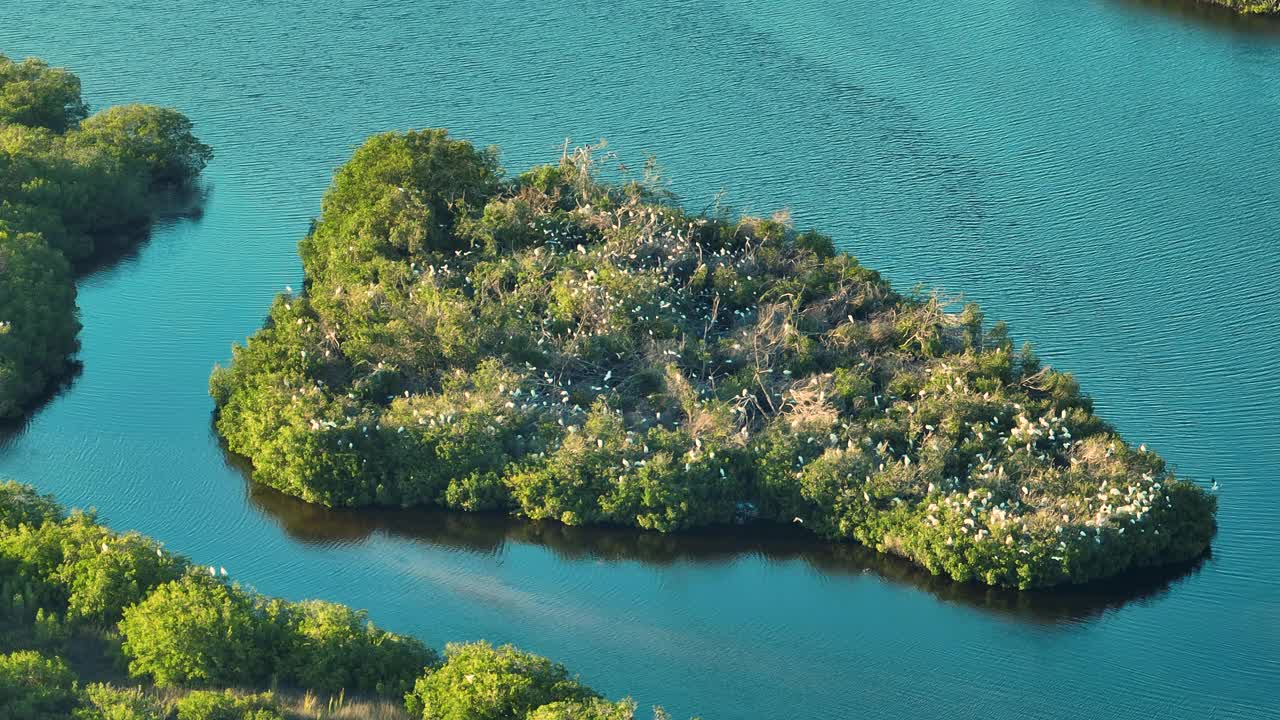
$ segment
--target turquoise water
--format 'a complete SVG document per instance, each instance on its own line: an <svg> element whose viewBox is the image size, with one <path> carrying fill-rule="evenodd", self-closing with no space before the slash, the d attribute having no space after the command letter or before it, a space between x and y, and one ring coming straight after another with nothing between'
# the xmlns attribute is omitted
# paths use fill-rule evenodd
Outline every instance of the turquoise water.
<svg viewBox="0 0 1280 720"><path fill-rule="evenodd" d="M98 506L114 526L137 528L268 593L344 601L432 643L479 638L514 642L565 662L601 691L712 718L1280 718L1280 330L1280 200L1280 26L1146 1L954 0L946 5L777 1L472 3L312 0L230 5L186 0L37 0L0 3L0 52L37 55L77 70L95 107L136 100L173 105L190 115L217 154L201 219L161 221L140 251L82 281L83 375L0 446L0 474L32 482L74 504ZM629 160L658 155L687 205L697 210L725 189L728 202L762 213L788 206L800 225L816 225L904 289L921 282L976 299L1058 367L1074 370L1104 416L1163 454L1188 477L1221 482L1220 532L1205 562L1121 585L1055 594L1005 593L929 579L900 564L788 532L725 531L675 538L433 513L330 513L251 488L211 432L208 370L259 325L272 295L301 278L295 248L333 171L370 132L439 125L480 143L500 144L511 169L554 158L564 138L608 141Z"/></svg>

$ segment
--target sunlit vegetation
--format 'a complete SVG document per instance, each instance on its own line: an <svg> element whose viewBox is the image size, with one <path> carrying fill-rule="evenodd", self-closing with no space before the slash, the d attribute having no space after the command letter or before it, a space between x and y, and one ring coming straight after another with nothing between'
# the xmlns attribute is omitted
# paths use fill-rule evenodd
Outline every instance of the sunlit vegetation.
<svg viewBox="0 0 1280 720"><path fill-rule="evenodd" d="M65 510L28 486L0 482L0 717L38 720L73 717L85 720L270 720L281 718L422 718L426 720L591 720L632 720L636 708L632 701L608 702L557 663L512 647L478 643L449 645L442 656L415 639L378 629L361 611L322 601L291 602L265 596L230 581L224 567L198 566L138 533L117 533L98 523L92 514Z"/></svg>
<svg viewBox="0 0 1280 720"><path fill-rule="evenodd" d="M524 717L541 707L552 703L581 702L596 699L596 694L569 675L565 668L546 659L509 647L494 648L484 643L464 645L452 645L446 648L447 663L438 670L419 679L407 699L409 711L428 720L485 720L509 717Z"/></svg>
<svg viewBox="0 0 1280 720"><path fill-rule="evenodd" d="M18 417L54 380L65 374L78 345L73 270L103 251L137 241L150 218L158 191L190 186L210 159L212 151L193 137L190 120L172 109L141 105L116 106L90 116L81 95L77 76L34 59L15 62L0 54L0 420Z"/></svg>
<svg viewBox="0 0 1280 720"><path fill-rule="evenodd" d="M232 450L252 459L256 480L325 506L438 505L467 510L503 510L536 519L630 525L662 532L755 518L798 523L826 537L859 541L957 579L1024 588L1092 580L1140 567L1193 559L1205 550L1215 527L1213 496L1174 476L1155 453L1128 444L1100 419L1071 376L1043 366L1029 347L1016 351L1003 324L987 325L979 308L925 293L902 294L818 232L794 230L787 217L691 216L674 203L651 164L642 179L605 183L600 152L588 147L509 179L492 149L482 151L433 130L374 136L338 171L311 232L300 244L306 285L276 298L266 323L211 379L219 429Z"/></svg>
<svg viewBox="0 0 1280 720"><path fill-rule="evenodd" d="M1271 15L1280 14L1280 0L1207 0L1212 3L1230 8L1243 14Z"/></svg>

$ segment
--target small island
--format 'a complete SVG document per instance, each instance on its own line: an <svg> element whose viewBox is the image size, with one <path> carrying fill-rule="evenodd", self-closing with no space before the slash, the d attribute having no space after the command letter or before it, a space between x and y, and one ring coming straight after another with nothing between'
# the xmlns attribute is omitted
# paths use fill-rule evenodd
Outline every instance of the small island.
<svg viewBox="0 0 1280 720"><path fill-rule="evenodd" d="M0 717L30 720L270 720L354 717L435 720L632 720L637 706L632 700L607 701L557 663L511 646L496 647L484 642L449 644L441 654L410 637L389 633L371 624L365 612L318 600L291 602L258 594L231 581L226 567L197 565L137 532L118 533L100 524L92 513L67 512L52 498L16 482L2 482L0 496ZM657 708L654 718L669 717Z"/></svg>
<svg viewBox="0 0 1280 720"><path fill-rule="evenodd" d="M1098 416L1071 376L1044 366L1028 346L1016 350L1003 323L987 324L979 307L934 294L901 293L817 231L796 231L786 215L734 217L722 209L695 215L680 209L651 162L639 178L617 173L599 148L566 149L557 162L507 178L494 148L481 150L438 129L372 136L338 172L301 250L304 287L278 296L263 327L210 379L218 430L232 451L251 459L256 481L327 506L431 505L577 523L618 524L665 532L758 519L797 524L826 538L856 541L961 581L1025 588L1087 582L1142 567L1189 561L1204 553L1215 530L1215 497L1174 475L1156 453L1129 444Z"/></svg>
<svg viewBox="0 0 1280 720"><path fill-rule="evenodd" d="M190 187L212 156L211 150L194 138L190 121L176 110L144 105L115 106L90 116L81 96L79 79L73 74L32 58L16 63L0 53L0 421L17 419L71 368L80 327L75 302L74 275L105 253L121 251L141 240L160 192Z"/></svg>

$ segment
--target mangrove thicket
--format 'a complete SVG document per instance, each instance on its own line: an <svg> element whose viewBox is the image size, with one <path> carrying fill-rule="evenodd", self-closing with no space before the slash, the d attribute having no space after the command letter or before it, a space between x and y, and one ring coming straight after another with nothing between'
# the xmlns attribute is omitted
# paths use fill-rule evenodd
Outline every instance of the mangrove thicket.
<svg viewBox="0 0 1280 720"><path fill-rule="evenodd" d="M611 523L665 532L756 518L799 524L828 538L858 541L957 579L1021 588L1083 582L1140 567L1189 560L1204 552L1214 531L1215 500L1198 486L1175 477L1157 453L1124 441L1094 410L1071 376L1043 365L1029 348L1016 350L1003 323L988 324L976 304L959 307L937 294L901 293L818 231L795 229L786 216L693 215L680 208L650 166L643 177L606 182L600 153L585 147L513 177L504 173L496 152L430 130L373 136L338 170L311 231L300 243L305 284L276 298L265 324L211 378L217 428L233 451L251 459L256 480L309 501L333 506L436 505L465 510L496 510L572 524Z"/></svg>
<svg viewBox="0 0 1280 720"><path fill-rule="evenodd" d="M191 122L176 110L144 105L115 106L91 115L81 96L79 79L73 74L32 58L16 63L0 53L0 421L19 417L50 385L69 370L79 331L73 281L75 270L105 251L117 251L139 240L160 192L190 187L213 154L193 136Z"/></svg>
<svg viewBox="0 0 1280 720"><path fill-rule="evenodd" d="M495 647L485 642L449 644L441 654L413 638L381 630L361 611L319 600L295 602L264 596L231 581L225 568L197 565L137 532L116 532L100 524L93 513L67 512L55 501L22 484L0 482L0 717L29 720L283 720L287 718L378 717L435 720L632 720L637 705L629 700L608 702L557 662L510 646Z"/></svg>

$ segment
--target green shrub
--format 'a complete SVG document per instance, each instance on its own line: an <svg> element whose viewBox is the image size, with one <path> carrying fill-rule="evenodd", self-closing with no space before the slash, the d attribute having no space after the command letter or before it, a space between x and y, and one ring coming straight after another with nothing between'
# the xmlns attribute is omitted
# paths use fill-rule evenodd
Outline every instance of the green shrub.
<svg viewBox="0 0 1280 720"><path fill-rule="evenodd" d="M140 604L127 609L119 626L131 674L152 677L161 687L178 684L212 686L261 684L265 679L327 693L354 692L402 697L425 667L438 663L436 654L414 639L383 631L369 622L365 614L340 605L318 601L290 603L263 598L199 573L160 586Z"/></svg>
<svg viewBox="0 0 1280 720"><path fill-rule="evenodd" d="M63 132L73 127L87 115L87 108L80 96L81 86L79 78L63 69L52 68L42 61L31 57L17 63L0 53L0 124L16 124L47 128L55 132Z"/></svg>
<svg viewBox="0 0 1280 720"><path fill-rule="evenodd" d="M84 120L73 137L75 144L99 149L126 168L136 168L151 184L184 185L192 183L212 158L212 150L194 137L191 120L173 109L137 104L131 104L109 108Z"/></svg>
<svg viewBox="0 0 1280 720"><path fill-rule="evenodd" d="M126 609L119 628L131 675L150 676L158 686L185 685L221 686L259 683L271 677L285 648L286 631L280 603L263 601L241 589L216 579L194 574L160 586L142 602Z"/></svg>
<svg viewBox="0 0 1280 720"><path fill-rule="evenodd" d="M194 691L176 703L177 720L282 720L281 710L270 694L252 695L239 695L230 690L220 691Z"/></svg>
<svg viewBox="0 0 1280 720"><path fill-rule="evenodd" d="M15 529L20 525L38 526L50 521L55 522L61 520L64 515L62 508L52 496L39 494L32 486L9 480L0 482L0 533L6 528Z"/></svg>
<svg viewBox="0 0 1280 720"><path fill-rule="evenodd" d="M88 259L101 245L110 248L118 240L128 241L148 218L147 178L140 171L130 171L99 148L76 144L77 132L60 135L19 125L0 125L0 219L14 230L42 235L51 248L60 252L74 264Z"/></svg>
<svg viewBox="0 0 1280 720"><path fill-rule="evenodd" d="M596 697L595 693L570 676L564 667L545 658L505 646L496 648L484 642L467 644L452 644L446 647L444 664L421 677L405 700L410 713L428 720L521 720L532 710L552 702L589 700Z"/></svg>
<svg viewBox="0 0 1280 720"><path fill-rule="evenodd" d="M19 651L5 655L0 655L0 717L28 720L62 720L70 716L81 701L75 676L63 660L56 657L47 657L33 651Z"/></svg>
<svg viewBox="0 0 1280 720"><path fill-rule="evenodd" d="M591 699L584 701L560 701L541 706L527 715L527 720L633 720L636 709L635 701L625 700L614 703L600 699Z"/></svg>
<svg viewBox="0 0 1280 720"><path fill-rule="evenodd" d="M156 543L136 533L117 535L98 524L93 516L76 512L60 522L47 522L38 526L24 526L0 538L0 567L9 566L9 572L37 588L39 603L59 612L65 612L71 621L87 620L99 624L111 624L119 620L124 608L142 600L156 586L181 577L186 566L185 561L162 551Z"/></svg>
<svg viewBox="0 0 1280 720"><path fill-rule="evenodd" d="M312 690L333 693L342 691L401 696L408 692L425 667L438 663L437 655L414 639L379 630L369 621L366 614L341 605L319 601L307 601L292 605L289 610L290 630L297 640L284 662L286 669L283 674L293 683Z"/></svg>
<svg viewBox="0 0 1280 720"><path fill-rule="evenodd" d="M112 624L119 620L123 609L144 599L155 587L182 577L186 568L186 561L162 551L157 543L134 532L118 535L104 529L90 516L74 513L56 531L51 525L45 528L48 533L56 536L62 552L61 562L51 577L68 589L68 616L72 619L85 619L102 624Z"/></svg>
<svg viewBox="0 0 1280 720"><path fill-rule="evenodd" d="M21 596L20 600L15 597L11 609L16 617L33 617L38 608L64 614L67 608L70 590L57 580L56 573L63 560L62 540L67 533L64 523L46 523L39 526L23 525L12 531L0 534L0 577L4 578L5 590Z"/></svg>
<svg viewBox="0 0 1280 720"><path fill-rule="evenodd" d="M75 716L76 720L165 720L168 715L162 703L155 697L146 693L140 688L117 688L107 684L96 683L86 686L85 691L88 707L77 710Z"/></svg>

